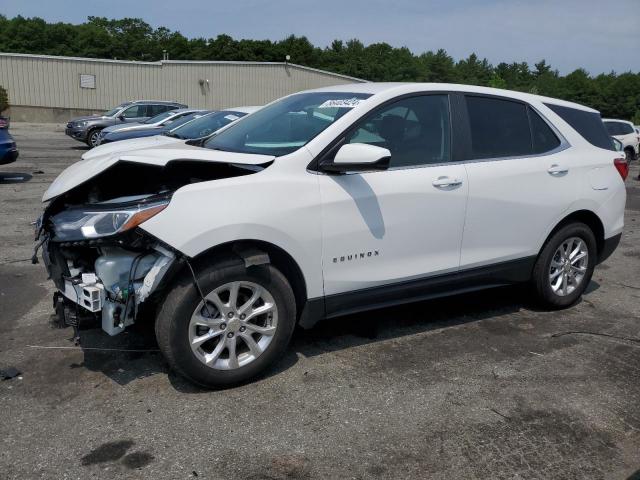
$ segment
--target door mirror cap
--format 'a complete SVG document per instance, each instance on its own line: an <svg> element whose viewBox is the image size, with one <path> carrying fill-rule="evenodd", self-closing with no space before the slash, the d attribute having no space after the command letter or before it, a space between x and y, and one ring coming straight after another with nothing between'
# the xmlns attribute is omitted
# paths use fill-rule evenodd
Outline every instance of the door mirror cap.
<svg viewBox="0 0 640 480"><path fill-rule="evenodd" d="M360 172L385 170L389 168L389 164L391 157L391 153L388 149L372 145L357 143L347 144L340 147L335 156L333 161L322 165L324 171L335 173Z"/></svg>

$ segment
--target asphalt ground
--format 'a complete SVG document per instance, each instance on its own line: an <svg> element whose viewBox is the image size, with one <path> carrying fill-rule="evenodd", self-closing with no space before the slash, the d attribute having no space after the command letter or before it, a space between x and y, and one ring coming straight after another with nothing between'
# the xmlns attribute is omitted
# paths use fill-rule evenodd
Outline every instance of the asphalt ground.
<svg viewBox="0 0 640 480"><path fill-rule="evenodd" d="M15 123L11 129L21 151L18 162L0 168L0 369L14 365L22 376L0 382L0 479L170 478L175 479L310 479L431 478L435 479L640 478L640 186L637 161L627 182L626 226L620 247L596 272L583 300L570 309L558 312L541 311L528 301L526 288L505 288L356 315L319 324L313 330L296 332L285 359L262 379L244 386L220 391L203 391L169 371L147 326L111 338L95 327L82 330L82 348L73 348L71 331L50 328L52 287L41 264L31 265L33 222L41 212L40 196L58 173L81 156L84 146L64 136L60 126ZM11 180L6 174L23 174L21 180Z"/></svg>

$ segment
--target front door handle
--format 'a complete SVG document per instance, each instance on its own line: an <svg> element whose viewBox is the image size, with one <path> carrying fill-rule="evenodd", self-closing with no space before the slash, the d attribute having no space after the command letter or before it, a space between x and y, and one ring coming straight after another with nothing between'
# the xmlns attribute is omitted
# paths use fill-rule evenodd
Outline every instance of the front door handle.
<svg viewBox="0 0 640 480"><path fill-rule="evenodd" d="M557 164L552 164L547 171L550 175L555 176L561 176L567 174L569 170L565 167L563 167Z"/></svg>
<svg viewBox="0 0 640 480"><path fill-rule="evenodd" d="M432 183L433 186L439 188L455 187L459 186L463 183L461 179L456 178L452 178L445 176L441 176L434 180Z"/></svg>

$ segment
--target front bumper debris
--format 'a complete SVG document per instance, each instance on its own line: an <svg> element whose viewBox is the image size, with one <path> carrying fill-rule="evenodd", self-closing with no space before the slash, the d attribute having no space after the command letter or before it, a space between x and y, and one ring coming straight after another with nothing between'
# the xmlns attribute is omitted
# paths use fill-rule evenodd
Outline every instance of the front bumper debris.
<svg viewBox="0 0 640 480"><path fill-rule="evenodd" d="M142 306L155 292L176 258L174 253L160 245L156 245L145 251L134 251L112 245L93 248L85 245L86 242L75 242L80 245L63 247L47 238L43 243L43 261L50 277L59 289L54 301L59 316L64 324L76 327L80 317L87 315L97 317L101 322L102 329L111 336L121 333L126 327L134 323Z"/></svg>

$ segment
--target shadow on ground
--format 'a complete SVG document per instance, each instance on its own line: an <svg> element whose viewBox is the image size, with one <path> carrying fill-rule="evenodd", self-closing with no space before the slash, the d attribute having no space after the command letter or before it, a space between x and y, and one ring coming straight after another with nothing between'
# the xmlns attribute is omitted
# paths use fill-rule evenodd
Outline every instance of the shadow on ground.
<svg viewBox="0 0 640 480"><path fill-rule="evenodd" d="M535 313L537 309L527 301L527 293L524 287L504 287L480 292L381 309L324 321L309 330L297 329L286 355L262 377L265 378L279 374L297 363L299 355L310 357L363 345L498 317L515 313L524 308ZM171 372L158 349L151 322L138 324L119 335L112 337L105 335L97 323L85 326L81 331L81 345L84 351L84 361L79 364L72 364L69 368L84 368L102 373L121 385L158 373L169 374L169 380L175 389L184 393L199 393L205 391L187 381L175 373ZM589 288L592 292L600 286L593 281Z"/></svg>

